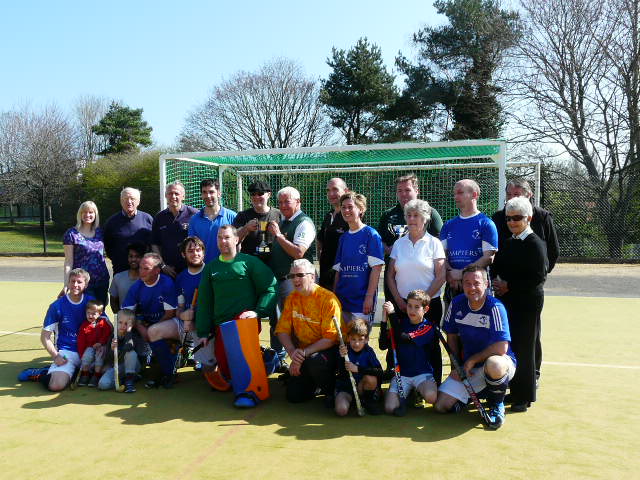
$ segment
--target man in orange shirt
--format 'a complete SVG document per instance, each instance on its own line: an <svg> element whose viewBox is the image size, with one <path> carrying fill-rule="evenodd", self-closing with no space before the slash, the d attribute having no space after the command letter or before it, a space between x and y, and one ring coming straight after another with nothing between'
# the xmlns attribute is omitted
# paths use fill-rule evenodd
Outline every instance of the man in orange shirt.
<svg viewBox="0 0 640 480"><path fill-rule="evenodd" d="M286 387L286 399L295 404L314 398L317 387L329 398L333 398L337 353L337 332L333 321L334 317L339 319L341 314L340 302L333 293L315 284L315 267L306 259L298 259L293 262L287 278L291 280L294 290L287 298L275 331L291 360L290 373Z"/></svg>

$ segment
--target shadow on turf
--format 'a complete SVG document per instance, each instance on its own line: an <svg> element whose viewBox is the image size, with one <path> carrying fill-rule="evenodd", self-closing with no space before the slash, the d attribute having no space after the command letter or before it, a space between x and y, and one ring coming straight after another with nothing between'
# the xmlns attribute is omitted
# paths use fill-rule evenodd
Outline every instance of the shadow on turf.
<svg viewBox="0 0 640 480"><path fill-rule="evenodd" d="M432 442L456 437L476 428L481 428L478 415L473 411L457 415L442 415L435 413L431 407L424 409L409 408L407 415L401 418L386 415L358 417L353 411L345 418L337 418L332 410L324 407L320 398L304 404L290 404L285 401L283 384L274 379L270 379L271 398L255 409L240 410L233 407L233 393L212 391L196 372L188 369L182 370L179 375L179 383L172 389L145 390L142 382L138 382L138 391L133 394L98 391L92 388L82 387L74 391L68 389L59 393L47 392L40 384L29 382L22 385L16 381L16 373L29 366L48 365L46 356L25 364L4 364L0 377L0 395L32 399L21 406L25 409L39 409L61 407L68 405L113 405L114 409L105 415L117 418L125 425L139 425L156 424L177 420L198 423L210 423L212 429L228 429L235 426L276 426L275 434L302 440L316 440L331 439L346 436L369 436L409 438L417 442Z"/></svg>

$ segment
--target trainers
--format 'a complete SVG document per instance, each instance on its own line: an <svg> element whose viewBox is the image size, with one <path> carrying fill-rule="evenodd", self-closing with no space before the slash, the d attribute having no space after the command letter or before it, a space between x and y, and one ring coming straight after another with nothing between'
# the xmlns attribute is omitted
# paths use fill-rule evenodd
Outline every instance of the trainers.
<svg viewBox="0 0 640 480"><path fill-rule="evenodd" d="M505 420L505 410L504 403L500 402L489 407L488 415L490 420L489 424L489 428L496 430L502 426Z"/></svg>
<svg viewBox="0 0 640 480"><path fill-rule="evenodd" d="M99 380L97 376L95 375L93 375L89 381L87 385L89 386L87 387L97 387Z"/></svg>
<svg viewBox="0 0 640 480"><path fill-rule="evenodd" d="M49 367L34 367L32 368L28 368L20 372L17 378L19 382L32 381L39 381L40 376L45 374L49 371Z"/></svg>
<svg viewBox="0 0 640 480"><path fill-rule="evenodd" d="M450 411L451 413L455 413L455 414L463 412L467 409L467 404L459 400L453 405L453 406Z"/></svg>
<svg viewBox="0 0 640 480"><path fill-rule="evenodd" d="M81 375L77 383L78 386L87 386L91 378L87 375Z"/></svg>
<svg viewBox="0 0 640 480"><path fill-rule="evenodd" d="M133 378L130 378L125 380L125 388L124 392L127 393L132 393L136 392L136 390L135 383Z"/></svg>
<svg viewBox="0 0 640 480"><path fill-rule="evenodd" d="M398 417L402 417L406 415L407 411L407 408L406 399L401 399L400 401L400 405L393 410L393 415Z"/></svg>

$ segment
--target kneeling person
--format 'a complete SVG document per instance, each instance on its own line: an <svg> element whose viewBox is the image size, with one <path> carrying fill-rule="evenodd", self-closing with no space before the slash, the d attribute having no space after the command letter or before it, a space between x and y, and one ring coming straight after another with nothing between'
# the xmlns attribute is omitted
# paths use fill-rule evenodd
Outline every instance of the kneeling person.
<svg viewBox="0 0 640 480"><path fill-rule="evenodd" d="M121 308L135 311L137 320L136 329L144 341L148 342L154 355L158 361L162 373L161 377L148 383L149 387L161 385L168 389L173 386L174 380L175 355L165 340L172 340L179 341L183 334L183 324L176 316L177 298L173 280L168 276L161 273L162 258L157 253L146 253L140 263L139 272L140 278L131 287Z"/></svg>
<svg viewBox="0 0 640 480"><path fill-rule="evenodd" d="M41 342L53 360L53 364L49 368L47 372L42 374L39 379L50 391L63 391L69 383L76 369L81 363L77 348L78 329L86 317L86 308L88 301L94 298L83 293L88 285L90 277L88 272L80 268L70 270L67 288L69 292L58 299L50 305L45 318L41 335ZM55 344L51 336L56 331Z"/></svg>
<svg viewBox="0 0 640 480"><path fill-rule="evenodd" d="M400 397L400 389L395 376L392 381L385 397L385 413L401 416L406 413L406 398L413 388L430 404L435 404L437 396L437 386L433 374L433 369L429 361L430 354L425 347L433 344L435 333L433 327L425 317L429 307L430 298L424 290L413 290L408 294L406 316L401 313L395 315L393 304L389 301L385 302L384 307L385 312L390 316L393 323L393 332L396 345L396 354L400 369L401 388L404 398Z"/></svg>
<svg viewBox="0 0 640 480"><path fill-rule="evenodd" d="M380 380L382 373L381 365L373 349L368 344L369 340L368 323L362 319L358 318L349 324L349 329L347 335L348 345L340 346L339 351L341 356L344 360L344 366L340 368L336 382L335 411L338 416L345 416L348 412L350 406L354 399L354 394L348 373L352 373L355 381L358 395L362 397L362 403L366 411L373 416L381 413L378 403L379 397Z"/></svg>
<svg viewBox="0 0 640 480"><path fill-rule="evenodd" d="M478 393L486 389L486 395L491 421L490 428L497 429L504 423L505 411L503 403L508 384L515 374L516 360L510 345L510 334L506 311L503 305L499 300L488 294L488 282L486 269L471 264L462 271L463 293L454 298L445 316L443 329L447 334L447 342L453 351L464 363L463 367L474 390ZM442 413L463 408L469 400L467 392L456 372L452 370L449 376L440 387L435 408ZM464 356L459 355L462 349Z"/></svg>

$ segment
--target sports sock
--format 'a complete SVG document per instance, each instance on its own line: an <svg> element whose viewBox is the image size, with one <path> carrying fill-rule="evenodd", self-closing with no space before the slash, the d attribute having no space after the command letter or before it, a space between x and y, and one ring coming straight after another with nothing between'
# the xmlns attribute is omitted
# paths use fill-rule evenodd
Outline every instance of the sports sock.
<svg viewBox="0 0 640 480"><path fill-rule="evenodd" d="M172 375L173 373L175 360L172 355L167 342L163 339L148 343L157 359L164 376L165 375Z"/></svg>
<svg viewBox="0 0 640 480"><path fill-rule="evenodd" d="M40 383L44 386L45 389L49 390L49 383L51 378L51 374L48 373L40 375L39 379Z"/></svg>
<svg viewBox="0 0 640 480"><path fill-rule="evenodd" d="M485 374L485 380L487 385L486 390L486 396L487 402L491 405L496 405L502 403L504 400L508 386L508 376L506 375L501 378L496 380L492 379Z"/></svg>

